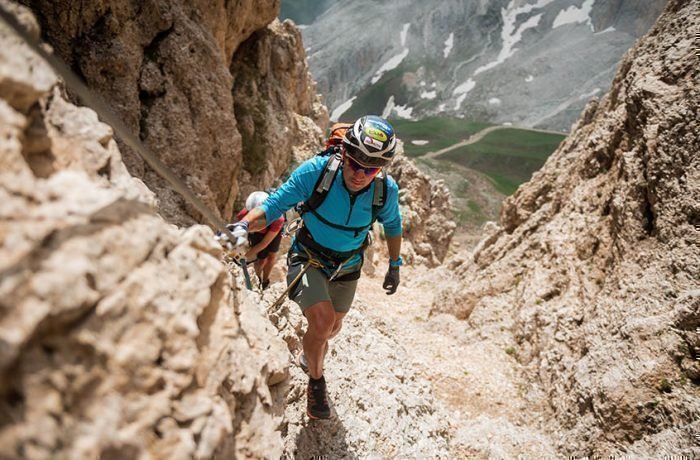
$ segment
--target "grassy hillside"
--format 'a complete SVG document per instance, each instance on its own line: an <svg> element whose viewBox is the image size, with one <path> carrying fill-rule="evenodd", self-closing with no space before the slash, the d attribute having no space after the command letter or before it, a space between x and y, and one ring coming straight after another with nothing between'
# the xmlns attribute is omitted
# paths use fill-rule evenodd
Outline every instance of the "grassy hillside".
<svg viewBox="0 0 700 460"><path fill-rule="evenodd" d="M512 193L544 164L549 155L554 152L565 136L561 134L499 126L456 118L440 118L436 117L418 121L404 120L391 120L399 138L403 141L406 154L414 158L419 169L436 179L443 180L451 192L455 216L460 229L455 240L471 248L477 241L484 221L497 220L503 198ZM462 146L433 157L426 154L459 144L488 127L495 127L492 131L487 133L478 142ZM414 140L429 141L424 145L413 145Z"/></svg>
<svg viewBox="0 0 700 460"><path fill-rule="evenodd" d="M404 120L390 120L394 127L400 139L404 141L404 148L407 156L414 157L422 155L428 152L435 151L448 147L467 139L473 134L492 125L487 123L463 120L459 118L434 117L418 121ZM424 145L415 145L411 141L426 141L430 141Z"/></svg>
<svg viewBox="0 0 700 460"><path fill-rule="evenodd" d="M505 195L511 195L519 185L529 180L532 174L540 168L548 157L558 146L565 137L564 135L512 128L505 128L491 132L477 143L461 147L445 154L441 158L484 173L491 179L498 190Z"/></svg>

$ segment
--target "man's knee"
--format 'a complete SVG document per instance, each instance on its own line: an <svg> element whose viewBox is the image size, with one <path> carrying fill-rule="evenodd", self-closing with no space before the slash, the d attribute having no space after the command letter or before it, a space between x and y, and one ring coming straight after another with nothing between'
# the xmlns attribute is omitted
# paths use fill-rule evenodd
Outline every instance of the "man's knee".
<svg viewBox="0 0 700 460"><path fill-rule="evenodd" d="M332 302L324 301L313 305L307 309L304 312L309 324L309 331L311 332L320 339L326 339L330 338L334 330L335 322L335 313L331 303Z"/></svg>
<svg viewBox="0 0 700 460"><path fill-rule="evenodd" d="M335 337L340 331L342 327L343 317L344 319L345 314L343 313L335 313L334 323L330 337L331 339Z"/></svg>

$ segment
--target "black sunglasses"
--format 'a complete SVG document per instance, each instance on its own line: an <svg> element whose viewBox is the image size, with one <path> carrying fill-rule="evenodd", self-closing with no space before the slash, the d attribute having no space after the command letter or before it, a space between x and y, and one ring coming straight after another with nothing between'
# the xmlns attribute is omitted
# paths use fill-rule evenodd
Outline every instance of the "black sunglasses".
<svg viewBox="0 0 700 460"><path fill-rule="evenodd" d="M363 171L366 176L370 176L376 174L382 167L365 167L361 165L354 160L349 156L345 154L344 158L349 161L346 162L349 166L354 172Z"/></svg>

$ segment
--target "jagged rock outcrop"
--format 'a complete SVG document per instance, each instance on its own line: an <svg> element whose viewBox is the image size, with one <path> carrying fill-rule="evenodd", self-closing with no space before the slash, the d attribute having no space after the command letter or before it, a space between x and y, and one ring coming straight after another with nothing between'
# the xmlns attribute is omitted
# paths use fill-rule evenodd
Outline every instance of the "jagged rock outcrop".
<svg viewBox="0 0 700 460"><path fill-rule="evenodd" d="M222 261L211 230L199 225L179 229L157 216L157 196L127 170L111 128L100 122L92 110L68 102L55 74L4 26L0 28L0 166L0 443L3 447L2 458L278 458L284 455L312 456L321 448L342 456L350 452L381 452L385 455L448 457L448 425L444 408L433 399L429 384L419 378L416 370L406 367L407 354L363 315L371 305L361 303L347 321L344 333L333 345L344 352L328 367L339 418L326 424L307 424L304 394L305 378L297 368L289 373L290 352L298 351L304 320L296 305L286 302L278 310L265 312L261 309L273 299L269 291L263 299L242 290L237 267L232 278ZM411 197L404 210L418 203L424 213L433 201L441 216L447 214L447 196L401 160L395 170ZM23 8L9 5L39 38L38 22ZM426 229L416 233L426 239ZM430 261L441 256L429 253Z"/></svg>
<svg viewBox="0 0 700 460"><path fill-rule="evenodd" d="M130 128L212 208L228 219L241 185L256 188L268 187L293 156L293 141L303 137L310 143L320 135L311 118L323 120L325 111L315 103L314 85L307 72L299 34L287 26L272 23L279 11L279 0L200 3L187 2L104 0L89 3L70 1L23 0L38 16L46 39L60 56L95 90L107 100ZM161 213L177 223L193 223L198 215L134 154L124 148L126 163L131 173L142 178L157 194ZM276 166L267 174L257 174L259 158ZM280 87L294 91L272 91L263 81L277 79ZM252 64L246 65L246 49L260 52ZM268 118L264 123L252 123L262 112ZM245 73L246 67L252 67L257 74ZM242 92L258 88L243 97Z"/></svg>
<svg viewBox="0 0 700 460"><path fill-rule="evenodd" d="M99 122L94 112L64 101L53 72L1 23L0 30L0 242L0 441L2 458L46 459L51 458L203 458L280 457L283 445L278 425L281 415L273 402L286 392L283 382L288 374L288 350L252 298L239 295L239 287L223 265L211 230L200 225L181 230L163 221L154 211L155 195L127 172L110 127ZM38 38L37 23L27 11L4 2L2 6L12 8Z"/></svg>
<svg viewBox="0 0 700 460"><path fill-rule="evenodd" d="M599 101L588 105L571 135L538 173L505 202L499 224L492 225L474 253L450 261L452 269L461 273L457 287L444 292L434 308L454 313L479 329L510 328L514 337L511 351L533 382L540 382L530 397L550 405L555 420L550 424L562 433L559 448L567 455L590 456L616 454L649 457L679 455L691 458L700 455L697 434L700 430L700 368L698 364L700 313L700 232L700 69L695 51L694 33L700 31L700 3L688 0L671 0L655 27L625 56L609 93Z"/></svg>
<svg viewBox="0 0 700 460"><path fill-rule="evenodd" d="M413 162L404 155L400 146L400 152L388 168L388 172L396 179L400 187L400 202L402 214L404 243L402 250L408 263L436 265L442 262L446 255L451 240L456 228L456 224L452 219L452 211L449 191L443 181L432 181L430 177L420 172Z"/></svg>
<svg viewBox="0 0 700 460"><path fill-rule="evenodd" d="M231 69L234 80L234 110L243 141L243 171L241 182L250 186L242 186L243 196L259 188L259 184L277 184L293 159L298 161L319 150L324 134L320 127L328 126L328 114L319 97L314 98L315 84L311 81L300 32L292 23L275 21L267 28L257 32L241 45L234 56Z"/></svg>

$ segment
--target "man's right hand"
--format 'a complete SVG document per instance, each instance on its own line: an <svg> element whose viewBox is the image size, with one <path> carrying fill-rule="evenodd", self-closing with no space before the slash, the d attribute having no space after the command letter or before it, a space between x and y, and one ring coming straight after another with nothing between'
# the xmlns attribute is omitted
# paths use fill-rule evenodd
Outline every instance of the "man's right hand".
<svg viewBox="0 0 700 460"><path fill-rule="evenodd" d="M383 289L385 289L387 295L391 295L395 293L397 289L400 282L399 266L390 266L385 276L383 285Z"/></svg>
<svg viewBox="0 0 700 460"><path fill-rule="evenodd" d="M236 239L232 242L228 234L220 231L216 233L215 238L220 244L230 251L238 249L241 250L248 242L248 229L249 223L246 221L238 221L226 226L229 231Z"/></svg>

